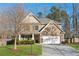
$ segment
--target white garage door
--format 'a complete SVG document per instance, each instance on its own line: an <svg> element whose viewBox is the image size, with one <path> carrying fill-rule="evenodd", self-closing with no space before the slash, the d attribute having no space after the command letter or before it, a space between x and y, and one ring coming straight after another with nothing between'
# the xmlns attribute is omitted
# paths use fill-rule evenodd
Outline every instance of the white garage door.
<svg viewBox="0 0 79 59"><path fill-rule="evenodd" d="M58 36L44 36L42 37L43 41L43 44L60 44L60 37Z"/></svg>

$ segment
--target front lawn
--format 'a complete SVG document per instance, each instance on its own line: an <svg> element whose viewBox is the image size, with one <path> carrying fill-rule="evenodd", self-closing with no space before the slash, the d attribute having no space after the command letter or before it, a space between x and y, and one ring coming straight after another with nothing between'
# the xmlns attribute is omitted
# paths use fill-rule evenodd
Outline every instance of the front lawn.
<svg viewBox="0 0 79 59"><path fill-rule="evenodd" d="M79 50L79 44L70 44L70 46L78 50Z"/></svg>
<svg viewBox="0 0 79 59"><path fill-rule="evenodd" d="M27 56L32 55L37 56L38 55L42 55L42 46L40 45L32 45L32 54L31 51L31 45L25 45L17 46L17 50L13 50L13 45L8 45L4 47L0 47L0 56Z"/></svg>

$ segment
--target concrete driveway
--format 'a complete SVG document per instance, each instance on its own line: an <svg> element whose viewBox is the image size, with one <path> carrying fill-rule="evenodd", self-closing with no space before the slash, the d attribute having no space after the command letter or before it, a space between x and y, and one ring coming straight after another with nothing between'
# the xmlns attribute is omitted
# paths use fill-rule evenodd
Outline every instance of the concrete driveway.
<svg viewBox="0 0 79 59"><path fill-rule="evenodd" d="M79 56L79 52L77 51L73 48L69 46L65 45L43 45L42 47L43 51L42 49L42 55L45 56Z"/></svg>

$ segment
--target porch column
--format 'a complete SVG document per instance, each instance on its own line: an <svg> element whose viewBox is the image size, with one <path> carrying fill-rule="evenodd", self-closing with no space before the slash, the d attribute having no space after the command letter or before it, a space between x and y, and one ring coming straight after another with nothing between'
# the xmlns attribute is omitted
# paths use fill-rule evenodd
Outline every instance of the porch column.
<svg viewBox="0 0 79 59"><path fill-rule="evenodd" d="M42 42L41 37L41 33L40 36L40 45Z"/></svg>
<svg viewBox="0 0 79 59"><path fill-rule="evenodd" d="M74 43L74 37L72 40L72 43Z"/></svg>
<svg viewBox="0 0 79 59"><path fill-rule="evenodd" d="M19 40L21 40L21 35L19 33Z"/></svg>
<svg viewBox="0 0 79 59"><path fill-rule="evenodd" d="M32 35L32 40L34 40L34 32Z"/></svg>
<svg viewBox="0 0 79 59"><path fill-rule="evenodd" d="M68 39L68 43L70 44L70 39Z"/></svg>

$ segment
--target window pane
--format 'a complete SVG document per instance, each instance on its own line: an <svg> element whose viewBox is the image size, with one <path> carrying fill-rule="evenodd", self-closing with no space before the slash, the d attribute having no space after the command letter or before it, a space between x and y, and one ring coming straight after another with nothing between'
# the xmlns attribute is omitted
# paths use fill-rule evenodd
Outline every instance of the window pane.
<svg viewBox="0 0 79 59"><path fill-rule="evenodd" d="M38 30L38 26L35 26L35 30Z"/></svg>

